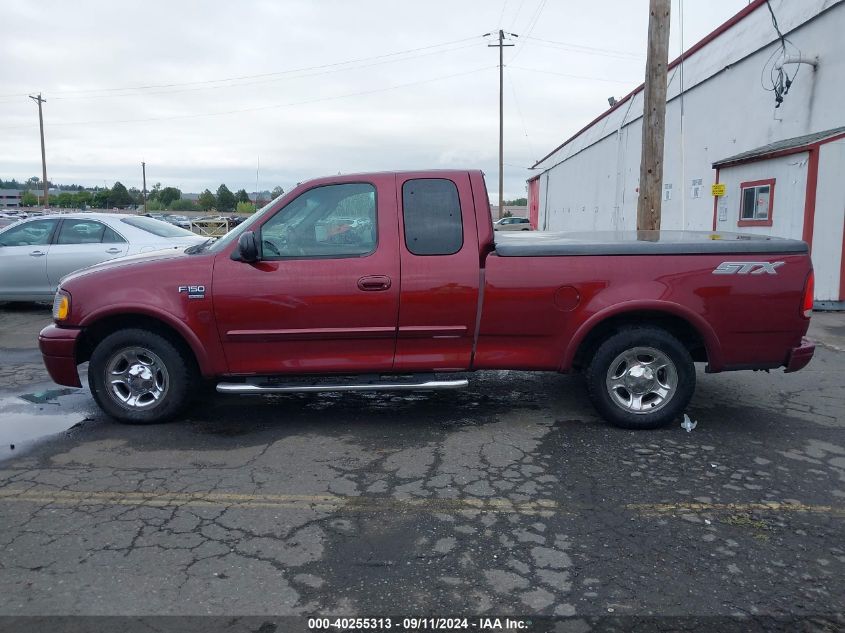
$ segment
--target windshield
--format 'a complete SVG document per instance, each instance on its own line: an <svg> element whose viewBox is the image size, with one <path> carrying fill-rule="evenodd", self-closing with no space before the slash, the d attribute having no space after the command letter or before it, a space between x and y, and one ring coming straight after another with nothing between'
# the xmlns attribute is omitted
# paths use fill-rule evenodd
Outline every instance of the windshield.
<svg viewBox="0 0 845 633"><path fill-rule="evenodd" d="M266 213L276 202L282 198L285 194L281 194L257 211L250 217L242 223L230 231L221 238L209 246L207 250L213 252L218 252L234 241L245 231L250 230L250 227Z"/></svg>
<svg viewBox="0 0 845 633"><path fill-rule="evenodd" d="M197 235L190 231L156 219L142 216L128 218L122 218L122 222L129 225L160 237L171 238L187 237L189 236L194 237Z"/></svg>

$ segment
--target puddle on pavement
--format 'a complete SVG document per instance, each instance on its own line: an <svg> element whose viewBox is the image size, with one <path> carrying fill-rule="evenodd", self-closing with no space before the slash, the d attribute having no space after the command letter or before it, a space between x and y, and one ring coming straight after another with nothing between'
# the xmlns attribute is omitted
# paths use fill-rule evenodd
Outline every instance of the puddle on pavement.
<svg viewBox="0 0 845 633"><path fill-rule="evenodd" d="M36 441L67 430L86 419L85 414L70 407L77 398L72 396L79 394L78 398L85 398L83 389L53 389L20 396L0 396L0 460L20 454L33 445Z"/></svg>

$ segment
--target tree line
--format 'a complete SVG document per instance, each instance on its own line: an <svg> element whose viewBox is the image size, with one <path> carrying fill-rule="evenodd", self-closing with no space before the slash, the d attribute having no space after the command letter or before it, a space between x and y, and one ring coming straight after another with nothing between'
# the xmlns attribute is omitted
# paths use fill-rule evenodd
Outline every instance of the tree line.
<svg viewBox="0 0 845 633"><path fill-rule="evenodd" d="M221 184L215 193L207 189L200 193L196 201L183 197L182 191L175 187L162 187L161 183L156 183L147 195L147 211L209 211L250 213L285 192L279 185L273 189L259 192L257 200L253 202L245 189L240 189L233 193L225 184ZM49 195L49 206L59 208L96 208L103 209L116 207L121 208L143 206L143 196L142 191L134 187L128 188L118 181L111 187L85 189L78 185L58 186L60 193ZM40 181L36 178L32 178L22 184L15 180L7 181L0 180L0 188L30 188L21 195L21 205L25 207L38 206L40 197Z"/></svg>

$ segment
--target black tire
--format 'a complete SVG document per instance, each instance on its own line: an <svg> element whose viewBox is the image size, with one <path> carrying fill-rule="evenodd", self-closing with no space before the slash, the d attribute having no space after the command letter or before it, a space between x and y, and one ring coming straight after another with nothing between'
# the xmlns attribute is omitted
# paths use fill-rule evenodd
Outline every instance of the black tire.
<svg viewBox="0 0 845 633"><path fill-rule="evenodd" d="M88 374L89 387L96 402L105 413L119 421L132 424L150 424L168 421L179 415L189 403L199 384L198 372L192 357L168 339L152 331L134 328L118 331L104 338L95 348L90 359ZM136 373L141 372L141 376L128 376L133 367L137 368ZM138 361L133 365L127 359L134 354ZM118 382L113 388L111 384L111 376L116 376ZM134 398L134 391L144 392L146 388L146 392ZM145 367L150 377L143 373ZM120 370L128 373L113 373ZM137 379L137 384L130 382ZM126 402L121 401L125 396Z"/></svg>
<svg viewBox="0 0 845 633"><path fill-rule="evenodd" d="M688 350L678 339L663 329L648 327L636 327L622 330L610 336L599 345L586 371L588 394L594 406L605 420L618 427L629 429L654 429L665 425L680 417L693 395L696 379L694 363ZM651 372L641 376L631 375L629 368ZM639 360L629 364L625 356ZM627 383L615 389L610 388L618 383ZM663 366L656 372L651 368ZM665 387L674 384L670 390ZM670 363L662 364L667 359ZM665 391L666 397L660 396Z"/></svg>

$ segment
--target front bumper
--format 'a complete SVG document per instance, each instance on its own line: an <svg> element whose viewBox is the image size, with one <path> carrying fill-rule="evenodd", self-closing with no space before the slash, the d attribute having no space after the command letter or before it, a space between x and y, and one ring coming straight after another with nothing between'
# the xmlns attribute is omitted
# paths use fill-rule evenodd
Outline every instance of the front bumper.
<svg viewBox="0 0 845 633"><path fill-rule="evenodd" d="M802 338L801 345L791 350L788 356L786 364L785 373L795 372L805 367L811 360L814 354L815 348L815 344L807 338Z"/></svg>
<svg viewBox="0 0 845 633"><path fill-rule="evenodd" d="M76 342L82 330L76 329L61 328L54 325L49 325L42 330L39 335L39 347L42 353L44 364L52 380L58 384L75 387L81 387L76 361Z"/></svg>

